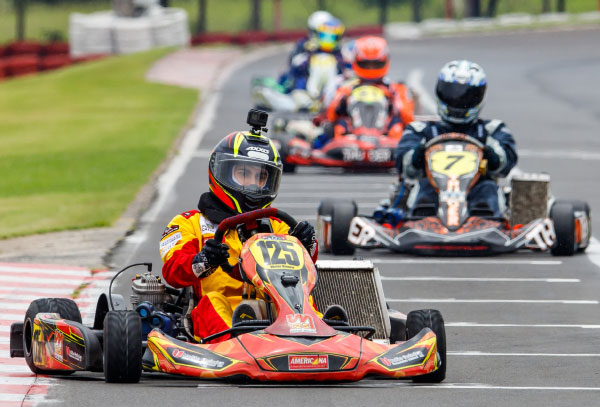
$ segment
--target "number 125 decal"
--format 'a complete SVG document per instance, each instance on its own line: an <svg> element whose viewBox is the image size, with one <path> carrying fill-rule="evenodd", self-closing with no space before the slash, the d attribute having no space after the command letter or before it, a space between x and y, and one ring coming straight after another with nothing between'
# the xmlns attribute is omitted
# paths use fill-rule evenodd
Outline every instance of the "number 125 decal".
<svg viewBox="0 0 600 407"><path fill-rule="evenodd" d="M284 240L283 241L277 240L260 239L253 244L250 249L258 265L264 268L277 269L289 269L298 270L302 268L304 258L302 248L296 243Z"/></svg>

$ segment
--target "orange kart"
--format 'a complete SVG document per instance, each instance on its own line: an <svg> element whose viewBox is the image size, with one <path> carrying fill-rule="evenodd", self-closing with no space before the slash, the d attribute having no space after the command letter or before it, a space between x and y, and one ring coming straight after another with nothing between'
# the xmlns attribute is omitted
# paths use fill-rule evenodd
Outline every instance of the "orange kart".
<svg viewBox="0 0 600 407"><path fill-rule="evenodd" d="M376 329L366 326L353 326L343 319L321 319L310 304L309 297L317 282L317 270L308 253L295 237L270 233L256 233L243 244L239 266L241 277L256 294L241 302L255 307L259 311L256 320L234 322L232 328L195 342L186 327L186 293L171 288L159 294L142 289L141 279L156 288L163 283L149 272L134 279L136 311L117 310L123 299L115 294L100 297L94 327L82 326L79 312L72 301L63 299L44 299L34 301L27 312L24 323L11 326L11 356L24 356L35 373L67 373L79 370L103 370L108 382L138 382L142 370L193 376L205 379L228 378L283 382L302 381L357 381L368 375L439 383L446 375L444 320L436 310L412 311L402 326L406 333L394 337L408 340L397 342L369 340ZM218 227L215 239L223 239L224 232L241 224L251 225L261 218L278 217L293 228L297 221L275 207L250 212L226 219ZM231 335L230 339L217 343L208 343L224 335ZM155 329L145 334L148 324Z"/></svg>

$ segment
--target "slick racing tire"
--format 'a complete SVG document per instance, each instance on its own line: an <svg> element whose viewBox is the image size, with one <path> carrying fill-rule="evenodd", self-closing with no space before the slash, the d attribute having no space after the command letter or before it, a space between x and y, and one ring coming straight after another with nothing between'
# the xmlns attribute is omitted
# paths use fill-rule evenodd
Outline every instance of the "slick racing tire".
<svg viewBox="0 0 600 407"><path fill-rule="evenodd" d="M23 342L24 356L27 364L33 373L40 374L60 374L65 375L73 373L73 371L53 371L41 369L35 365L33 360L32 343L34 319L38 313L55 313L59 314L61 318L75 322L82 323L81 314L76 304L73 300L65 298L43 298L32 301L25 315L23 331Z"/></svg>
<svg viewBox="0 0 600 407"><path fill-rule="evenodd" d="M572 205L574 212L584 212L588 220L588 234L587 239L588 245L591 238L591 234L592 230L591 223L591 210L589 205L587 202L580 200L564 200L558 200L553 204L562 203L568 203ZM587 244L582 247L577 247L577 252L584 252L588 246Z"/></svg>
<svg viewBox="0 0 600 407"><path fill-rule="evenodd" d="M550 213L550 217L553 221L556 238L556 243L551 249L551 254L555 256L570 256L574 254L576 250L575 223L574 208L572 204L568 202L557 202L552 207Z"/></svg>
<svg viewBox="0 0 600 407"><path fill-rule="evenodd" d="M424 328L430 328L436 334L437 340L437 349L441 362L441 366L434 372L412 378L414 382L427 383L437 383L442 382L445 378L447 362L446 355L446 338L444 322L442 315L438 310L428 309L412 311L407 315L406 326L408 340L416 335Z"/></svg>
<svg viewBox="0 0 600 407"><path fill-rule="evenodd" d="M103 338L104 342L104 373L106 382L115 383L136 383L140 381L142 366L142 329L140 316L135 311L109 311L106 315L104 322Z"/></svg>
<svg viewBox="0 0 600 407"><path fill-rule="evenodd" d="M338 202L334 204L331 210L331 250L334 255L352 255L355 251L355 247L348 242L348 235L351 222L354 216L356 216L357 210L356 204L353 202Z"/></svg>

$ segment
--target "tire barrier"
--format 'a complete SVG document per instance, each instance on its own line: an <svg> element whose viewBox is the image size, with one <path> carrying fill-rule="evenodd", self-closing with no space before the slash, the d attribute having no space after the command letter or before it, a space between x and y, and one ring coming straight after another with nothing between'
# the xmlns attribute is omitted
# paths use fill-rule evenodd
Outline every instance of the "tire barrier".
<svg viewBox="0 0 600 407"><path fill-rule="evenodd" d="M69 23L70 43L70 54L75 57L93 54L125 54L142 51L162 46L187 46L190 42L187 12L182 9L157 7L149 8L145 15L138 17L120 17L111 11L88 14L75 13L71 14Z"/></svg>

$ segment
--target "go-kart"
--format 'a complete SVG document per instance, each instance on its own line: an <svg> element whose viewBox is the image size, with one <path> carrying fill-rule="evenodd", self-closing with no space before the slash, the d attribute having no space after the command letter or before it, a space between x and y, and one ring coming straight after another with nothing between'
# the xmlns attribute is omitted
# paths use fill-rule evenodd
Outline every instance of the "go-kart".
<svg viewBox="0 0 600 407"><path fill-rule="evenodd" d="M338 73L338 64L335 56L329 53L320 52L309 56L309 73L305 88L301 89L294 89L286 93L285 87L272 78L268 77L256 77L252 79L251 86L251 97L256 108L270 111L291 113L296 112L310 112L317 113L321 108L321 102L324 91L328 83L333 82ZM303 53L294 58L308 58Z"/></svg>
<svg viewBox="0 0 600 407"><path fill-rule="evenodd" d="M189 315L196 299L191 291L165 287L160 278L151 274L151 270L135 277L132 287L134 294L131 300L135 310L125 310L123 298L110 292L99 299L93 326L83 326L78 308L72 300L51 298L32 301L23 323L12 323L10 351L12 357L24 357L34 374L67 374L76 371L103 371L107 382L138 382L143 370L191 376L206 379L228 378L234 380L283 381L355 381L367 376L406 378L423 382L440 382L445 378L446 350L444 325L442 315L436 310L418 310L391 320L382 340L371 340L376 329L368 326L354 326L338 312L338 318L321 319L310 304L309 296L317 283L317 270L309 254L295 237L270 233L256 233L244 242L239 265L239 271L248 291L241 304L254 308L257 319L235 319L232 328L204 338L198 343L194 338ZM219 224L214 239L221 240L227 230L243 225L250 227L262 218L277 217L293 228L297 223L291 216L275 208L267 208L228 218ZM372 304L376 301L354 282L351 291L366 295L358 300ZM376 311L388 318L388 310L376 303ZM343 274L355 266L350 262L342 262ZM338 296L346 285L339 282L334 294ZM226 335L230 338L216 344L211 342Z"/></svg>
<svg viewBox="0 0 600 407"><path fill-rule="evenodd" d="M483 145L477 140L460 133L447 133L430 140L425 146L425 172L431 184L439 194L439 205L417 203L412 209L412 216L393 222L394 215L406 208L388 207L387 213L376 212L373 216L357 215L357 205L353 202L329 200L321 202L318 211L317 228L321 249L336 254L352 254L356 248L368 249L387 248L395 252L422 255L487 255L513 252L522 249L541 251L549 250L553 255L571 255L585 250L591 239L591 213L588 203L576 200L555 200L549 193L549 177L545 174L527 174L513 178L503 218L493 218L491 208L479 206L469 208L467 198L469 191L486 171L487 162L483 157Z"/></svg>
<svg viewBox="0 0 600 407"><path fill-rule="evenodd" d="M400 138L388 137L384 132L389 120L388 101L383 91L376 86L368 85L361 85L352 90L347 103L349 134L334 134L332 123L327 123L319 131L309 124L301 123L297 120L290 120L284 125L276 126L273 138L274 142L278 143L284 166L284 171L293 173L298 165L303 166L312 165L356 169L389 169L394 167L393 154ZM326 140L321 147L321 139Z"/></svg>

